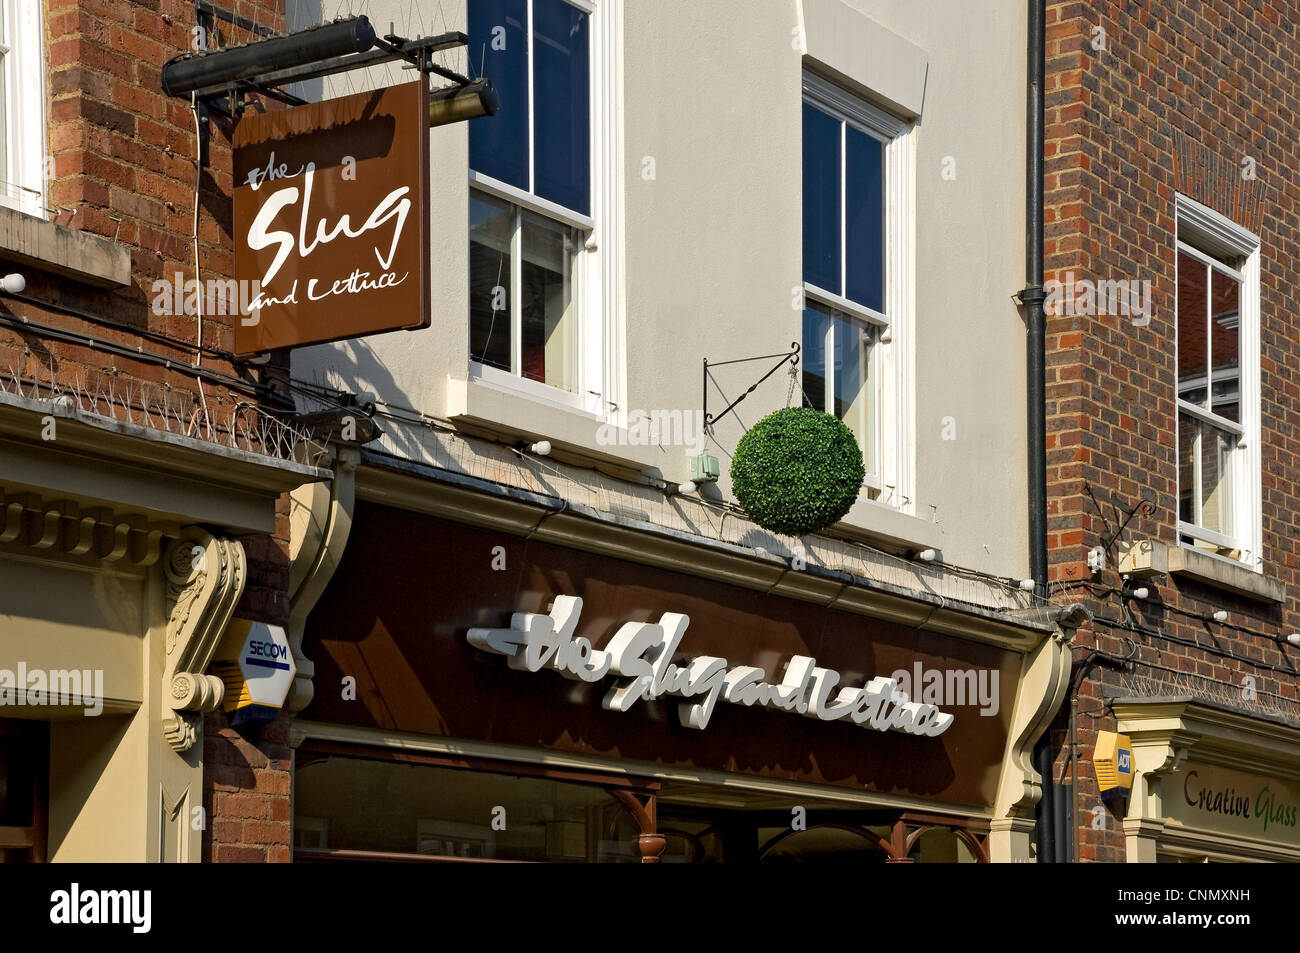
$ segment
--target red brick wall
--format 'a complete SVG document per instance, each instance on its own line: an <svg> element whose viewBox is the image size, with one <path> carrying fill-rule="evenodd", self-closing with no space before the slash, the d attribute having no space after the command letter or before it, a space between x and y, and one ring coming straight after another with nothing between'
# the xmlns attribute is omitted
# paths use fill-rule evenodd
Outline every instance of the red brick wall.
<svg viewBox="0 0 1300 953"><path fill-rule="evenodd" d="M288 741L289 720L284 716L261 729L254 742L247 740L230 728L223 714L207 715L204 731L204 810L209 824L202 843L204 862L291 862L291 812L292 754Z"/></svg>
<svg viewBox="0 0 1300 953"><path fill-rule="evenodd" d="M230 129L213 117L209 166L197 177L197 141L190 103L164 96L160 82L162 64L190 48L195 18L193 0L44 0L48 80L48 153L54 165L46 204L59 209L54 222L115 240L131 252L131 285L109 292L25 267L29 296L100 319L90 321L63 310L6 299L3 308L30 321L159 354L175 362L171 369L94 348L0 327L0 375L21 377L24 389L79 386L129 398L137 423L144 394L154 413L165 403L187 420L204 405L222 443L239 402L257 402L256 391L207 381L201 387L191 371L199 329L197 316L153 313L154 282L178 273L194 278L194 210L196 181L200 197L198 244L203 279L232 276ZM205 860L289 861L289 788L291 777L286 724L271 725L253 744L234 734L221 713L208 717L204 750L208 827L204 840ZM243 539L249 561L248 582L237 615L283 625L288 619L288 498L280 500L275 534ZM226 0L223 5L272 28L281 28L282 0ZM228 352L233 346L233 317L208 315L201 328L203 345ZM250 38L222 24L209 46L222 46ZM239 373L229 360L205 353L201 365L228 375Z"/></svg>
<svg viewBox="0 0 1300 953"><path fill-rule="evenodd" d="M1300 653L1274 636L1300 630L1300 554L1291 528L1300 510L1300 467L1297 462L1300 397L1292 355L1300 338L1300 307L1294 278L1299 261L1294 170L1300 157L1300 121L1293 107L1300 92L1300 49L1294 5L1219 0L1152 4L1070 1L1047 5L1046 260L1048 279L1150 279L1154 314L1144 328L1125 315L1048 316L1048 450L1050 579L1057 601L1082 601L1099 617L1078 636L1076 663L1095 649L1123 658L1136 646L1137 664L1095 666L1083 683L1075 710L1075 763L1067 762L1067 717L1058 718L1052 737L1061 747L1056 780L1076 781L1077 856L1082 860L1123 861L1122 809L1107 808L1104 829L1094 830L1092 809L1101 804L1090 762L1097 730L1115 728L1105 698L1123 694L1195 694L1249 711L1270 710L1300 719L1296 677L1260 666L1296 667ZM1174 195L1179 190L1262 235L1261 281L1264 534L1265 573L1287 585L1287 604L1274 608L1182 579L1160 579L1158 605L1119 601L1112 549L1109 570L1094 578L1085 565L1107 525L1084 485L1102 488L1130 505L1147 498L1156 508L1129 523L1128 538L1150 538L1176 545L1177 489L1174 339ZM1240 686L1247 675L1256 679L1257 701L1244 699ZM1243 156L1255 158L1257 180L1241 178ZM1229 610L1228 625L1201 621L1218 609ZM1094 50L1095 26L1105 29L1105 49Z"/></svg>

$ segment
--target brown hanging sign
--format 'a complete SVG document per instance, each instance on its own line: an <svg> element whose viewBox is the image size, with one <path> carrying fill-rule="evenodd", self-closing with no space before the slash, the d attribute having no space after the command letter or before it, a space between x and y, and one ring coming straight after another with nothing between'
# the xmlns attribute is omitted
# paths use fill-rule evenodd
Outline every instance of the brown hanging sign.
<svg viewBox="0 0 1300 953"><path fill-rule="evenodd" d="M235 274L253 307L235 319L235 353L245 355L393 330L426 327L430 322L428 178L429 159L427 79L270 113L244 115L234 132L234 183Z"/></svg>

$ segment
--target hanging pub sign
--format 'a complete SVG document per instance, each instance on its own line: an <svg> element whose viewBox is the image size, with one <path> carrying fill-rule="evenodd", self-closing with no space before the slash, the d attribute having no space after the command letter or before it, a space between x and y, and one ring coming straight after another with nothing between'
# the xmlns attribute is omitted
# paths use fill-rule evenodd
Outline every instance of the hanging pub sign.
<svg viewBox="0 0 1300 953"><path fill-rule="evenodd" d="M428 184L429 164L427 79L264 114L245 114L234 131L234 212L236 277L250 292L248 313L238 316L235 327L235 353L245 355L393 330L426 327L430 322Z"/></svg>

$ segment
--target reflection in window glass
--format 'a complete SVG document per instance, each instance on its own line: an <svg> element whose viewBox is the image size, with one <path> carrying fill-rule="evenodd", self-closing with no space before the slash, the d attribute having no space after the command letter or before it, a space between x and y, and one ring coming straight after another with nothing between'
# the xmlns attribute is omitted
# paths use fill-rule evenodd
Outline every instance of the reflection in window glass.
<svg viewBox="0 0 1300 953"><path fill-rule="evenodd" d="M508 371L512 369L512 321L510 291L512 284L512 266L511 249L516 217L514 206L472 193L470 200L470 349L473 360Z"/></svg>
<svg viewBox="0 0 1300 953"><path fill-rule="evenodd" d="M477 119L469 124L469 162L472 169L525 190L530 188L528 161L528 47L525 34L527 19L526 0L471 0L468 12L469 55L473 76L489 76L500 97L501 107L495 116Z"/></svg>
<svg viewBox="0 0 1300 953"><path fill-rule="evenodd" d="M574 287L571 264L580 239L576 230L526 212L523 216L522 281L522 343L521 372L525 377L567 390L573 387L575 355L574 336Z"/></svg>
<svg viewBox="0 0 1300 953"><path fill-rule="evenodd" d="M869 474L875 472L876 416L875 384L871 377L873 329L836 311L810 302L804 312L801 358L804 405L830 413L843 420L856 437L864 455L864 464Z"/></svg>
<svg viewBox="0 0 1300 953"><path fill-rule="evenodd" d="M589 123L588 54L589 34L588 15L561 0L533 0L533 26L535 118L534 123L534 190L537 195L583 214L590 213L589 182Z"/></svg>
<svg viewBox="0 0 1300 953"><path fill-rule="evenodd" d="M1179 465L1178 477L1179 497L1179 520L1188 523L1195 523L1197 514L1195 505L1197 480L1197 442L1199 430L1197 421L1192 416L1180 412L1178 416L1179 431L1178 435Z"/></svg>
<svg viewBox="0 0 1300 953"><path fill-rule="evenodd" d="M850 126L845 130L845 150L846 190L845 201L846 285L844 293L846 297L878 312L884 313L884 144L880 141Z"/></svg>
<svg viewBox="0 0 1300 953"><path fill-rule="evenodd" d="M1179 414L1179 519L1209 533L1228 538L1212 540L1191 533L1188 537L1193 544L1220 553L1229 553L1235 530L1234 457L1240 438L1229 426L1241 422L1240 367L1240 283L1217 266L1180 248L1177 257L1177 372L1179 400L1213 416L1212 420L1181 410Z"/></svg>
<svg viewBox="0 0 1300 953"><path fill-rule="evenodd" d="M1210 322L1212 383L1211 388L1211 410L1216 414L1234 422L1240 422L1239 368L1239 302L1240 294L1239 283L1229 276L1211 269Z"/></svg>
<svg viewBox="0 0 1300 953"><path fill-rule="evenodd" d="M841 122L806 102L803 106L803 255L804 281L837 294L842 292L841 269Z"/></svg>
<svg viewBox="0 0 1300 953"><path fill-rule="evenodd" d="M875 473L874 449L876 441L875 386L871 376L871 351L874 330L855 322L843 319L836 322L835 403L834 413L852 430L864 454L864 464L868 473Z"/></svg>
<svg viewBox="0 0 1300 953"><path fill-rule="evenodd" d="M8 157L9 153L9 119L7 111L7 100L8 74L12 57L6 52L0 52L0 190L7 194L11 192ZM9 42L8 35L8 24L5 20L5 5L0 1L0 47L7 47Z"/></svg>
<svg viewBox="0 0 1300 953"><path fill-rule="evenodd" d="M564 862L638 862L637 829L627 812L603 787L541 778L459 770L428 765L334 756L302 766L295 771L294 805L296 817L306 819L312 845L332 849L477 859ZM497 807L505 808L506 825L497 830L491 822Z"/></svg>
<svg viewBox="0 0 1300 953"><path fill-rule="evenodd" d="M1203 406L1206 398L1207 364L1208 357L1207 324L1208 266L1190 255L1179 251L1177 263L1177 354L1179 398Z"/></svg>
<svg viewBox="0 0 1300 953"><path fill-rule="evenodd" d="M1232 517L1233 509L1231 467L1231 454L1236 444L1236 436L1207 424L1202 424L1200 439L1201 475L1201 498L1202 510L1199 525L1205 529L1229 536L1233 534Z"/></svg>
<svg viewBox="0 0 1300 953"><path fill-rule="evenodd" d="M825 411L827 407L827 371L826 364L828 343L830 339L831 317L823 308L808 305L803 314L802 348L800 355L803 375L802 380L804 405Z"/></svg>

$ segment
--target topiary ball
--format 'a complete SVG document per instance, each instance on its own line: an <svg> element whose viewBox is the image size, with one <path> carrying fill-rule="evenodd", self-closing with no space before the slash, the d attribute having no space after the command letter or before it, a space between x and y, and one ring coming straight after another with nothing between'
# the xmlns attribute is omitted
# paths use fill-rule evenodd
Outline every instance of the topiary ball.
<svg viewBox="0 0 1300 953"><path fill-rule="evenodd" d="M797 537L819 531L842 519L856 500L865 475L862 453L853 433L837 417L812 408L788 408L774 412L761 420L740 440L729 468L734 491L742 508L758 525L773 532Z"/></svg>

